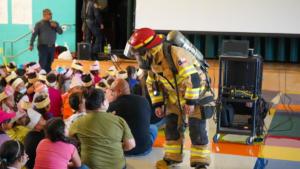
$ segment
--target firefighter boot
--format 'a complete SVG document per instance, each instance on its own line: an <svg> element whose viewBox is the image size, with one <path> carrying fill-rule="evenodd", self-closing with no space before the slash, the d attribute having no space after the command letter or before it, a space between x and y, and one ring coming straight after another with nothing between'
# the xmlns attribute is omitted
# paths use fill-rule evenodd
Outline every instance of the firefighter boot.
<svg viewBox="0 0 300 169"><path fill-rule="evenodd" d="M198 164L195 166L195 169L207 169L207 166L206 165Z"/></svg>
<svg viewBox="0 0 300 169"><path fill-rule="evenodd" d="M169 167L173 166L182 162L178 162L170 160L162 159L164 160L160 160L156 162L156 169L169 169Z"/></svg>

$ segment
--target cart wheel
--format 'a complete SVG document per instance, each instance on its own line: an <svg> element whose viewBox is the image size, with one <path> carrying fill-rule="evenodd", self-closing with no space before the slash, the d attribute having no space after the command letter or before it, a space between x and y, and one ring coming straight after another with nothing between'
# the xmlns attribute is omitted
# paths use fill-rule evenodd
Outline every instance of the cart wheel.
<svg viewBox="0 0 300 169"><path fill-rule="evenodd" d="M220 134L215 134L213 138L214 143L218 143L218 142L220 138Z"/></svg>
<svg viewBox="0 0 300 169"><path fill-rule="evenodd" d="M264 138L262 137L258 137L254 139L254 142L263 142Z"/></svg>
<svg viewBox="0 0 300 169"><path fill-rule="evenodd" d="M248 145L252 145L254 141L254 138L250 136L250 138L249 136L246 140L246 144Z"/></svg>

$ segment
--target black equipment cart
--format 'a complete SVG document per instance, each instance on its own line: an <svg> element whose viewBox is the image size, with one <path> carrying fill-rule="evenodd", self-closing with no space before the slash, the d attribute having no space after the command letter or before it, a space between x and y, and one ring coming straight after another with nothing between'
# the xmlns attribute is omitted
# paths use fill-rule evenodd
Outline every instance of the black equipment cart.
<svg viewBox="0 0 300 169"><path fill-rule="evenodd" d="M249 135L246 141L247 144L252 144L256 136L262 134L263 128L263 117L260 116L261 108L260 104L262 92L261 90L262 86L262 77L263 63L260 56L247 56L243 57L235 56L220 56L219 81L219 87L218 100L219 106L217 113L217 126L216 133L213 139L214 142L218 142L220 138L220 134L226 134Z"/></svg>

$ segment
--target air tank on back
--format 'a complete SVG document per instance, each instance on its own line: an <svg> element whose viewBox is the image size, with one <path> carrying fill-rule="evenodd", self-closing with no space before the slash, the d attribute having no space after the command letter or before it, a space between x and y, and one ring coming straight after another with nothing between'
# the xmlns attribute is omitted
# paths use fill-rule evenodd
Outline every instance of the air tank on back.
<svg viewBox="0 0 300 169"><path fill-rule="evenodd" d="M170 31L167 36L167 41L169 41L180 47L181 47L187 50L188 51L194 56L201 66L208 66L207 64L204 60L204 58L201 52L180 32L178 31Z"/></svg>

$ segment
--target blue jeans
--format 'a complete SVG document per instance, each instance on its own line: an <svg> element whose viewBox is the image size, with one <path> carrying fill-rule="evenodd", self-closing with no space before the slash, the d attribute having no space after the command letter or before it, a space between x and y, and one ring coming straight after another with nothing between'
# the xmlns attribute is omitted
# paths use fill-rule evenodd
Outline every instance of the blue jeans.
<svg viewBox="0 0 300 169"><path fill-rule="evenodd" d="M150 135L151 143L153 146L153 144L157 137L158 131L158 127L155 125L150 125L149 131L150 129Z"/></svg>
<svg viewBox="0 0 300 169"><path fill-rule="evenodd" d="M166 120L167 119L163 118L161 120L156 123L152 124L154 125L159 129L161 127L165 124L166 124Z"/></svg>
<svg viewBox="0 0 300 169"><path fill-rule="evenodd" d="M128 157L143 156L147 155L148 154L152 151L152 145L153 145L155 140L156 140L158 133L158 129L156 125L150 125L149 129L150 133L150 140L151 144L150 148L143 153L142 154L132 155L125 155Z"/></svg>
<svg viewBox="0 0 300 169"><path fill-rule="evenodd" d="M92 58L90 59L95 60L98 58L97 55L97 54L101 52L102 46L102 35L100 27L100 25L98 25L93 21L87 20L86 22L89 33L85 35L88 35L87 40L91 40L89 42L90 44L93 35L94 40L94 43L92 45Z"/></svg>
<svg viewBox="0 0 300 169"><path fill-rule="evenodd" d="M55 50L55 46L53 45L54 46L42 45L38 45L39 65L40 63L41 68L45 70L47 73L51 71L51 66L54 59Z"/></svg>
<svg viewBox="0 0 300 169"><path fill-rule="evenodd" d="M82 164L81 167L77 168L78 169L88 169L90 168L86 165Z"/></svg>

